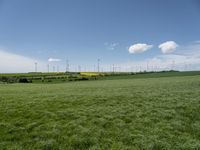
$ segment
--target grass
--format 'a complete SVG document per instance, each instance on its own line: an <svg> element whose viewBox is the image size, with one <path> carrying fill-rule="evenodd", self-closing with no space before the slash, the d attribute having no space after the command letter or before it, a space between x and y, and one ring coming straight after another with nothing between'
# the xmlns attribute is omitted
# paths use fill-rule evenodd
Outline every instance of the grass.
<svg viewBox="0 0 200 150"><path fill-rule="evenodd" d="M0 84L0 149L11 150L19 150L23 149L30 150L40 149L45 150L55 150L59 149L76 150L157 150L163 149L192 150L200 149L200 75L194 76L171 77L153 78L143 78L139 79L135 78L90 81L80 82L73 82L54 84Z"/></svg>

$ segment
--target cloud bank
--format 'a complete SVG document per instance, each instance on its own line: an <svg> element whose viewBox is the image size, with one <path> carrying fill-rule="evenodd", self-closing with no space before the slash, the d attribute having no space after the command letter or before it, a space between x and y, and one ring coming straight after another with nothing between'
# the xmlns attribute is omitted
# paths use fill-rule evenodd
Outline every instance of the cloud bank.
<svg viewBox="0 0 200 150"><path fill-rule="evenodd" d="M131 46L130 46L128 51L130 52L128 53L141 53L146 51L152 48L153 46L154 45L150 45L142 43L139 43L135 44Z"/></svg>
<svg viewBox="0 0 200 150"><path fill-rule="evenodd" d="M45 65L43 62L38 60L23 56L4 51L5 50L0 50L0 73L10 73L27 72L33 72L35 67L34 65L36 61L38 64L38 71L43 70Z"/></svg>
<svg viewBox="0 0 200 150"><path fill-rule="evenodd" d="M167 41L163 43L158 46L158 48L160 48L163 54L168 54L174 52L178 46L178 44L176 42L172 41Z"/></svg>

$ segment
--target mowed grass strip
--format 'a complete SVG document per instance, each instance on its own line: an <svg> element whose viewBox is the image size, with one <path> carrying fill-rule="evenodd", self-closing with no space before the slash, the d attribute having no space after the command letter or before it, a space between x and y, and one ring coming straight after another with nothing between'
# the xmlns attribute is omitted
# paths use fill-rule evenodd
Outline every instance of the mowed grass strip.
<svg viewBox="0 0 200 150"><path fill-rule="evenodd" d="M51 150L63 149L70 150L133 150L145 149L149 150L162 149L186 149L200 149L200 76L188 76L186 77L170 77L139 79L126 79L78 82L55 84L14 84L0 85L0 149L19 150L23 149L30 150L36 149Z"/></svg>

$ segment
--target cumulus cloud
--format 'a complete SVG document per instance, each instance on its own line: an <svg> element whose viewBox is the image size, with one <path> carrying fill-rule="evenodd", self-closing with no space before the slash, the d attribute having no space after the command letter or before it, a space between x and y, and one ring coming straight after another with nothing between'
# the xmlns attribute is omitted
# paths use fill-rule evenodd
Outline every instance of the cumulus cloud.
<svg viewBox="0 0 200 150"><path fill-rule="evenodd" d="M146 51L152 48L153 46L154 45L150 45L142 43L139 43L135 44L131 46L130 46L128 50L129 50L129 53L141 53Z"/></svg>
<svg viewBox="0 0 200 150"><path fill-rule="evenodd" d="M54 58L50 58L49 57L48 62L58 62L62 60L60 59Z"/></svg>
<svg viewBox="0 0 200 150"><path fill-rule="evenodd" d="M34 66L35 62L39 63L38 64L38 71L40 71L44 69L45 63L41 61L31 58L23 56L2 50L0 50L0 72L3 73L9 73L26 72L30 72L34 71Z"/></svg>
<svg viewBox="0 0 200 150"><path fill-rule="evenodd" d="M141 70L142 71L148 70L149 71L156 71L169 70L173 69L176 70L183 71L200 70L200 44L196 43L192 43L188 45L181 46L177 49L176 54L171 54L165 55L166 54L157 55L153 56L155 57L149 57L148 59L136 60L128 60L130 61L126 63L116 64L116 66L121 66L121 71L135 71L137 72Z"/></svg>
<svg viewBox="0 0 200 150"><path fill-rule="evenodd" d="M168 54L174 52L178 46L178 44L176 42L172 41L167 41L163 43L158 46L161 50L163 52L161 53Z"/></svg>

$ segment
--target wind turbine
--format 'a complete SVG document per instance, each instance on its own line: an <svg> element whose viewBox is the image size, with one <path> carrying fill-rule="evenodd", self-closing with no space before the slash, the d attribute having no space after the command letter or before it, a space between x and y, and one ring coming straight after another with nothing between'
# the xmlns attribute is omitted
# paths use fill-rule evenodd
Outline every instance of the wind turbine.
<svg viewBox="0 0 200 150"><path fill-rule="evenodd" d="M35 62L35 72L37 72L37 62Z"/></svg>
<svg viewBox="0 0 200 150"><path fill-rule="evenodd" d="M100 59L97 60L97 66L98 64L97 68L98 66L98 72L100 72Z"/></svg>

